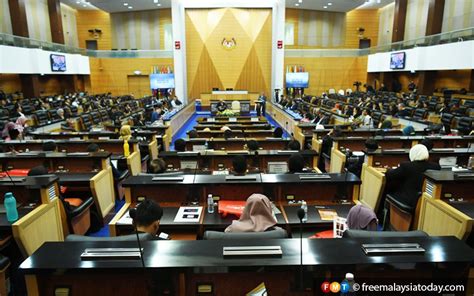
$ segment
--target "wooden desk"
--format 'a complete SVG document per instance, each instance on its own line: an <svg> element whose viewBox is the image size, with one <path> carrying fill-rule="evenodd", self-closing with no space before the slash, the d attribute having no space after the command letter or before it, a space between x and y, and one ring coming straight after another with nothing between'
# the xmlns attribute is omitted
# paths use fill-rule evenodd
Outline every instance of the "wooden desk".
<svg viewBox="0 0 474 296"><path fill-rule="evenodd" d="M254 140L258 142L260 148L264 150L284 150L288 145L291 139L275 138L232 138L228 139L220 138L215 138L210 141L206 139L193 138L186 141L186 149L189 151L193 151L194 145L201 146L208 144L208 149L223 150L245 150L245 146L249 140Z"/></svg>
<svg viewBox="0 0 474 296"><path fill-rule="evenodd" d="M253 124L230 123L225 124L227 126L233 130L266 130L273 129L273 127L269 124L262 123L258 123L254 122ZM194 129L198 131L202 131L207 128L208 129L212 131L216 130L220 130L224 124L223 124L209 123L204 122L195 126L194 125Z"/></svg>
<svg viewBox="0 0 474 296"><path fill-rule="evenodd" d="M380 149L372 153L371 151L367 152L367 163L369 166L380 167L396 167L402 162L409 161L409 149L391 150L380 150ZM467 148L446 148L439 148L430 151L430 156L429 160L433 162L439 162L440 158L445 157L457 157L457 165L467 165L469 157L474 154L474 150Z"/></svg>
<svg viewBox="0 0 474 296"><path fill-rule="evenodd" d="M147 175L130 177L122 184L126 189L126 202L109 224L111 235L120 234L120 226L117 222L137 201L139 197L150 198L163 204L173 206L195 202L202 205L206 205L206 197L210 194L222 200L245 200L252 194L258 192L264 194L277 203L286 201L291 196L293 200L305 200L330 205L332 201L341 199L340 195L345 195L349 201L358 199L360 181L354 174L329 174L327 178L323 179L301 180L299 175L291 174L252 174L253 180L226 180L226 176L221 175L185 174L182 180L153 181L152 178L159 175ZM196 229L192 227L188 232L196 234Z"/></svg>
<svg viewBox="0 0 474 296"><path fill-rule="evenodd" d="M242 130L232 129L232 137L247 138L257 138L272 137L273 135L273 130ZM224 131L219 130L207 131L197 130L198 138L208 138L206 139L215 138L223 138L225 133L224 132Z"/></svg>
<svg viewBox="0 0 474 296"><path fill-rule="evenodd" d="M268 124L267 118L263 117L259 117L239 116L228 117L220 116L214 116L216 117L204 118L199 118L195 121L199 124L220 125L236 124L245 125L264 124Z"/></svg>
<svg viewBox="0 0 474 296"><path fill-rule="evenodd" d="M296 293L292 288L297 281L293 275L298 273L300 262L299 250L300 239L281 239L279 240L259 240L258 245L267 246L276 245L281 246L283 255L279 258L223 258L222 251L224 246L254 246L256 241L246 240L235 240L231 242L224 240L194 241L149 241L141 243L144 250L144 268L140 260L113 260L81 261L80 256L86 248L136 248L136 242L90 242L46 243L20 266L20 270L25 274L29 295L53 295L56 287L70 287L70 294L99 295L147 295L147 283L155 282L160 278L173 287L172 295L196 295L196 287L205 284L211 284L214 295L244 295L264 281L269 295L279 295L281 291ZM321 292L321 284L326 280L343 278L347 271L353 272L360 281L370 284L392 283L394 278L403 283L425 283L443 281L452 284L467 284L469 268L474 259L474 251L463 242L453 237L426 237L422 238L316 239L304 239L303 271L309 282L310 289L297 295L313 295ZM427 251L420 254L366 256L359 246L364 243L417 243ZM387 272L387 266L392 267Z"/></svg>
<svg viewBox="0 0 474 296"><path fill-rule="evenodd" d="M474 222L474 197L472 193L474 189L474 178L457 178L452 171L426 171L421 206L418 228L425 231L431 235L453 235L464 240L469 239L472 247L472 238L470 239Z"/></svg>
<svg viewBox="0 0 474 296"><path fill-rule="evenodd" d="M241 100L245 101L249 101L250 104L254 105L257 100L258 100L259 94L257 93L251 93L239 91L225 91L227 92L211 93L203 93L200 97L202 106L211 106L211 102L214 101L218 101L222 99L226 101Z"/></svg>

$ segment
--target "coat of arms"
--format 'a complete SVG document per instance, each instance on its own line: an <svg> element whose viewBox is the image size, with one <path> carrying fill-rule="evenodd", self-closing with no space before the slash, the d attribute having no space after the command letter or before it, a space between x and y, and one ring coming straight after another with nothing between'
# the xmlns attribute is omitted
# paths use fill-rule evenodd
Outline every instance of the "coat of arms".
<svg viewBox="0 0 474 296"><path fill-rule="evenodd" d="M235 38L228 39L224 37L222 41L222 45L224 49L231 50L235 48L237 44Z"/></svg>

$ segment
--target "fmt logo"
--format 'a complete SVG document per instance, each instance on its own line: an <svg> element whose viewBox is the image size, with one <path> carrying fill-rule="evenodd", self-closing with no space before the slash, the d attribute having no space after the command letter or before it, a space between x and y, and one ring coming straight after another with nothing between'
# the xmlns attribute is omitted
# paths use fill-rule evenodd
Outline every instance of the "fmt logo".
<svg viewBox="0 0 474 296"><path fill-rule="evenodd" d="M328 293L333 292L331 293L336 293L340 292L345 293L349 292L350 288L350 286L348 282L344 280L340 283L336 282L335 281L330 283L329 281L326 281L321 284L321 289L323 293Z"/></svg>

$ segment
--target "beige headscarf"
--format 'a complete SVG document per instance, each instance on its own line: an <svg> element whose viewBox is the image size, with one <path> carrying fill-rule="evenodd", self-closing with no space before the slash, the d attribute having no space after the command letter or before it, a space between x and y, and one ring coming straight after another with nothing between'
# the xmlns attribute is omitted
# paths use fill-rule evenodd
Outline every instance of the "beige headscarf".
<svg viewBox="0 0 474 296"><path fill-rule="evenodd" d="M416 144L418 145L415 145L410 149L409 156L410 161L419 161L428 160L429 156L429 154L428 150L425 145L420 144Z"/></svg>
<svg viewBox="0 0 474 296"><path fill-rule="evenodd" d="M226 228L224 232L263 232L272 227L276 224L276 221L272 211L271 201L265 196L261 194L252 194L247 200L245 207L241 216L239 220L234 220L231 225Z"/></svg>

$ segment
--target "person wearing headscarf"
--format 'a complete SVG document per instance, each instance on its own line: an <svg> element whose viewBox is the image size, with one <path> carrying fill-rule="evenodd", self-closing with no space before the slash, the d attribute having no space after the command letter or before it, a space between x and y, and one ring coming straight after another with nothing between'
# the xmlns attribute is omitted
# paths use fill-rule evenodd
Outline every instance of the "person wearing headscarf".
<svg viewBox="0 0 474 296"><path fill-rule="evenodd" d="M375 212L371 209L360 204L351 208L348 214L347 219L347 225L349 229L357 230L361 230L376 231L377 229L377 225L378 221Z"/></svg>
<svg viewBox="0 0 474 296"><path fill-rule="evenodd" d="M15 123L15 128L19 131L21 139L23 137L26 126L27 128L27 123L28 119L25 115L18 117Z"/></svg>
<svg viewBox="0 0 474 296"><path fill-rule="evenodd" d="M413 208L414 209L416 207L422 188L424 177L424 172L427 170L440 170L441 168L439 164L428 161L429 157L428 149L423 144L417 144L410 149L409 156L410 162L401 163L399 167L395 169L388 170L386 174L387 183L393 183L397 185L395 191L391 193L392 196L401 202Z"/></svg>
<svg viewBox="0 0 474 296"><path fill-rule="evenodd" d="M130 125L123 125L120 130L120 139L127 140L128 142L132 136L131 129Z"/></svg>
<svg viewBox="0 0 474 296"><path fill-rule="evenodd" d="M406 127L402 129L402 134L405 136L407 136L415 134L415 130L413 126L409 125L407 126Z"/></svg>
<svg viewBox="0 0 474 296"><path fill-rule="evenodd" d="M12 140L12 135L13 137L13 138L17 138L13 136L14 135L18 136L19 132L16 127L16 124L12 122L8 122L5 126L2 132L2 139L6 140L4 141L8 141Z"/></svg>
<svg viewBox="0 0 474 296"><path fill-rule="evenodd" d="M273 230L277 222L272 210L271 202L265 195L259 194L254 193L247 199L245 207L241 216L239 220L234 220L231 225L226 228L224 232L262 232L270 230Z"/></svg>

